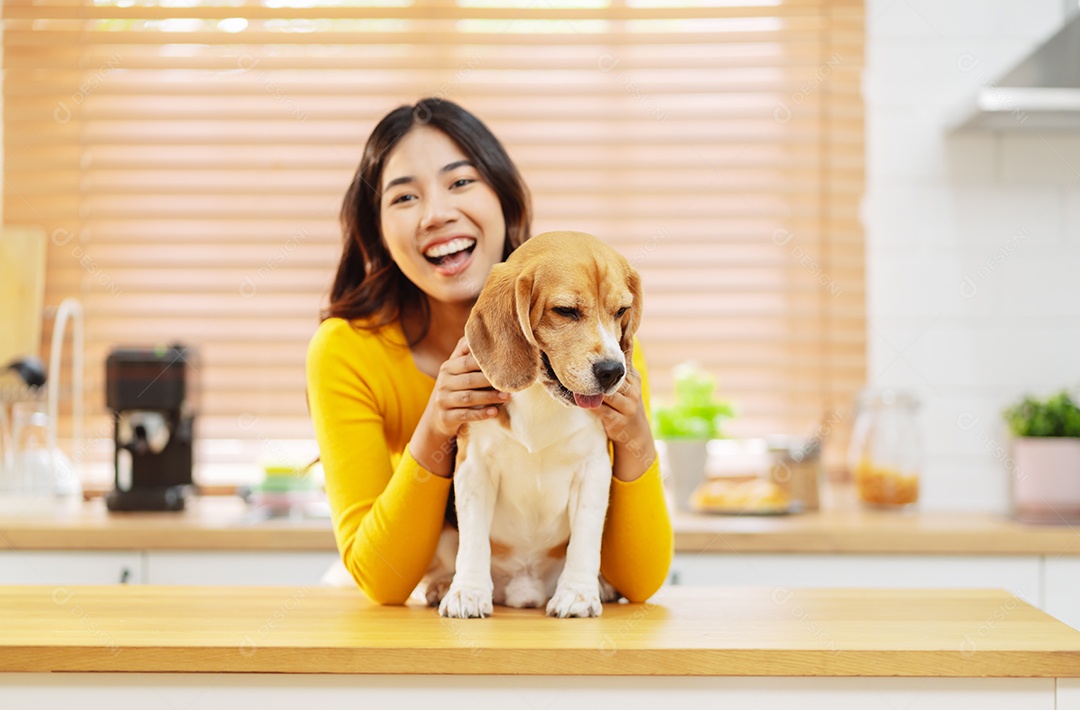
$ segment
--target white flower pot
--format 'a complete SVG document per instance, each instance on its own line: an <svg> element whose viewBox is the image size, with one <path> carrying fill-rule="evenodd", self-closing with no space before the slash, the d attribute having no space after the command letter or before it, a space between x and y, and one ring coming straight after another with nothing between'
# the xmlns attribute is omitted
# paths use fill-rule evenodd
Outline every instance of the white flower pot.
<svg viewBox="0 0 1080 710"><path fill-rule="evenodd" d="M685 511L690 510L689 503L690 494L704 481L704 474L707 457L707 448L708 440L665 440L660 442L663 456L661 463L664 481L675 509Z"/></svg>
<svg viewBox="0 0 1080 710"><path fill-rule="evenodd" d="M1021 522L1063 524L1080 522L1080 438L1060 437L1017 437L1012 440L1012 464L1009 471L1012 482L1012 504L1014 517Z"/></svg>

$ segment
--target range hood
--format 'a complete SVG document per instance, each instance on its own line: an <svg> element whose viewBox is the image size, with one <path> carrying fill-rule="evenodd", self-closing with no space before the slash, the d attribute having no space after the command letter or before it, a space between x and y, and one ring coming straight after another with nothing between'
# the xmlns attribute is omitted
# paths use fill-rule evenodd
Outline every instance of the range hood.
<svg viewBox="0 0 1080 710"><path fill-rule="evenodd" d="M1080 130L1080 12L1072 16L1061 29L1029 56L1000 78L981 77L981 87L973 102L969 101L958 114L958 120L953 123L956 130L983 129L1018 131L1037 129L1065 129ZM961 71L979 71L977 59L963 54L956 63Z"/></svg>

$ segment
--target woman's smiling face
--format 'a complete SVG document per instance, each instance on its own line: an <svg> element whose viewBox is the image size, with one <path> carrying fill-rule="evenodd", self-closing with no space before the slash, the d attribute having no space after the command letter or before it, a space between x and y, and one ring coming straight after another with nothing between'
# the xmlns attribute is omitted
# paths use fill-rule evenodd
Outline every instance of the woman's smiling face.
<svg viewBox="0 0 1080 710"><path fill-rule="evenodd" d="M392 258L406 277L433 299L447 303L475 301L493 265L501 261L506 237L505 219L498 196L460 147L441 130L421 125L407 133L387 156L379 187L382 237Z"/></svg>

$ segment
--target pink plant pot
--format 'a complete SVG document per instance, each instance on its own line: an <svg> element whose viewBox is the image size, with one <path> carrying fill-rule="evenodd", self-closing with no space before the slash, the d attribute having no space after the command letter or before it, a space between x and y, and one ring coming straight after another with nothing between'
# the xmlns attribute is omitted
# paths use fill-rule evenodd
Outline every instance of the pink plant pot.
<svg viewBox="0 0 1080 710"><path fill-rule="evenodd" d="M1058 437L1019 437L1012 440L1012 460L1010 468L1012 484L1013 517L1022 522L1063 524L1080 522L1080 438Z"/></svg>

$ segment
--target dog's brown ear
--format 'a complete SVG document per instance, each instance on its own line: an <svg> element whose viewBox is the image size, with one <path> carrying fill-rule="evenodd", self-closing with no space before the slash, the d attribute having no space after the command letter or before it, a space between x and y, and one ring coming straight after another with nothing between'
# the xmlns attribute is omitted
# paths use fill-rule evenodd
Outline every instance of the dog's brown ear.
<svg viewBox="0 0 1080 710"><path fill-rule="evenodd" d="M503 263L495 265L466 323L465 332L470 349L484 374L495 388L501 391L520 391L532 385L539 375L540 355L532 330L531 316L532 286L532 274L518 274L512 266Z"/></svg>
<svg viewBox="0 0 1080 710"><path fill-rule="evenodd" d="M632 353L633 337L641 323L642 295L640 274L628 263L626 267L626 283L633 296L632 304L629 310L623 316L621 321L622 333L620 340L620 346L629 365Z"/></svg>

